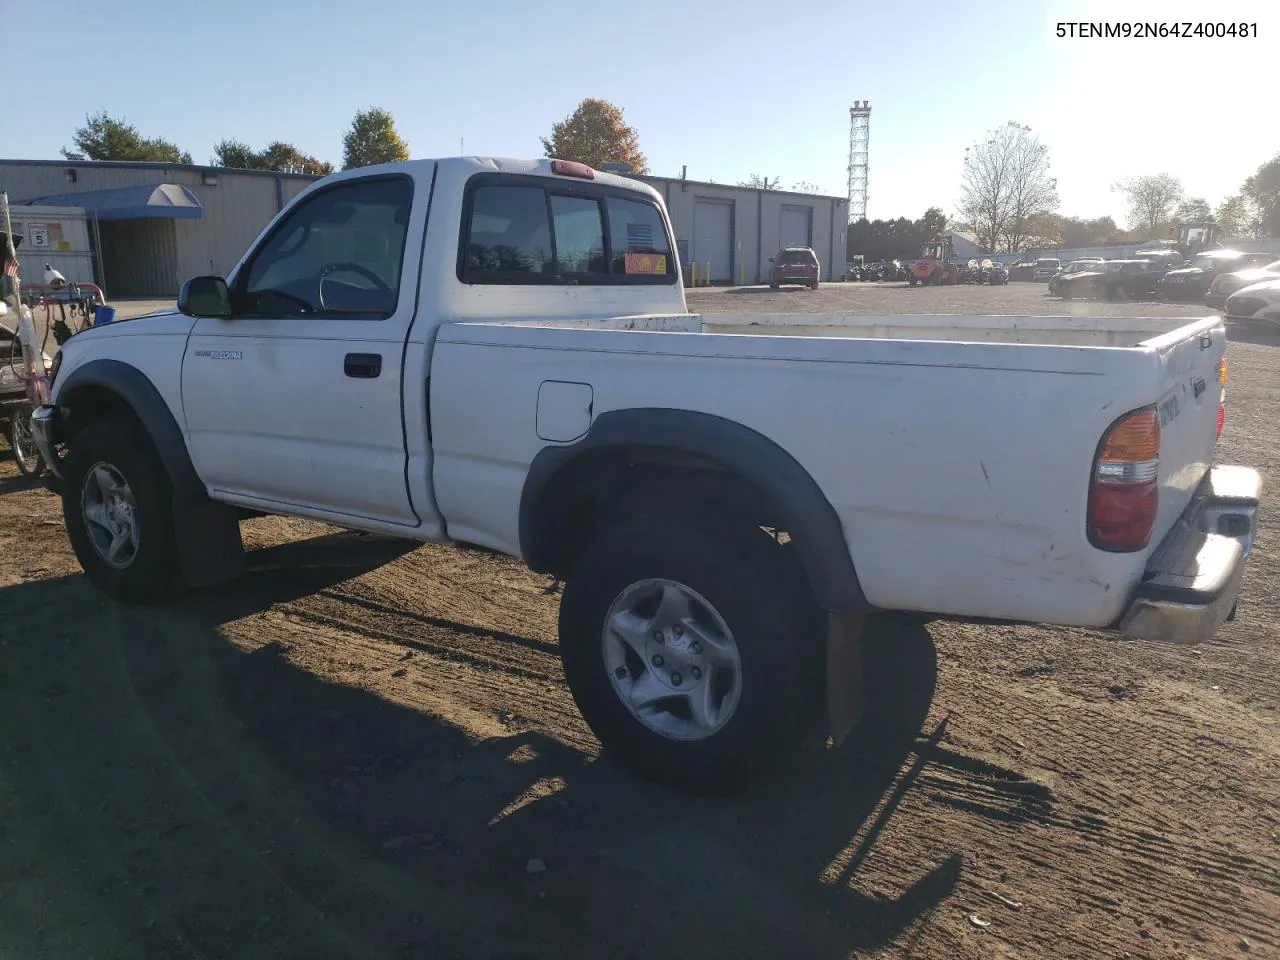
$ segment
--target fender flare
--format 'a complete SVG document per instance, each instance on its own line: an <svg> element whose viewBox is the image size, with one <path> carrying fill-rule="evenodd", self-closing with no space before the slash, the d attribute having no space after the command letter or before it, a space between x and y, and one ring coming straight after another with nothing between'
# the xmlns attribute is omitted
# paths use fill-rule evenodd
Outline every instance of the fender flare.
<svg viewBox="0 0 1280 960"><path fill-rule="evenodd" d="M206 497L206 488L196 472L187 449L183 433L163 396L147 376L135 367L125 362L109 359L96 359L74 369L59 383L57 404L60 409L74 408L75 393L88 388L106 389L117 395L127 404L149 435L173 484L175 495L180 499L196 499Z"/></svg>
<svg viewBox="0 0 1280 960"><path fill-rule="evenodd" d="M700 412L663 408L613 410L597 417L582 440L566 445L545 446L533 459L524 482L519 511L520 545L526 562L535 569L548 552L540 540L555 536L555 531L543 531L539 516L546 494L561 471L584 456L613 448L660 448L710 460L744 478L776 509L782 528L791 534L816 602L824 609L834 613L861 614L870 609L846 543L840 518L812 476L790 453L761 433L729 419Z"/></svg>

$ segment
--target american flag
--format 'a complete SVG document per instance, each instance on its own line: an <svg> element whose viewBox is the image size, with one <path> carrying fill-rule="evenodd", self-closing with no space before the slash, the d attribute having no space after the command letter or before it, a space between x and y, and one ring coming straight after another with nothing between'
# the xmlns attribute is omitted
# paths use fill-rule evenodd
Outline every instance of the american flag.
<svg viewBox="0 0 1280 960"><path fill-rule="evenodd" d="M12 227L10 216L8 197L7 193L0 193L0 231L4 231L5 243L5 252L6 256L4 268L4 274L17 282L20 266L13 243L11 232Z"/></svg>

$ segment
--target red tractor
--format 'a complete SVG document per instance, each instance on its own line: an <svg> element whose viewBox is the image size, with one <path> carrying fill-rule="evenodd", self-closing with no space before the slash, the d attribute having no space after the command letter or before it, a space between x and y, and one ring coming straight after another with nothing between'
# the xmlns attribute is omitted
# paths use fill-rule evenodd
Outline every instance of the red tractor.
<svg viewBox="0 0 1280 960"><path fill-rule="evenodd" d="M909 282L912 287L918 284L930 285L953 284L958 283L963 265L951 261L952 250L950 240L940 240L923 244L922 254L923 259L916 261L912 266Z"/></svg>

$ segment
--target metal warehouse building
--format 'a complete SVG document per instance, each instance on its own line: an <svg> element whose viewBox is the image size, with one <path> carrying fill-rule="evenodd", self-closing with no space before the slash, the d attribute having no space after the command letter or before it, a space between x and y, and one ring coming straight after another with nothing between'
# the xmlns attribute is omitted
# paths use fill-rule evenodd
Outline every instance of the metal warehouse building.
<svg viewBox="0 0 1280 960"><path fill-rule="evenodd" d="M21 223L24 240L18 251L27 282L38 282L45 262L52 262L71 281L99 282L108 297L176 297L182 282L191 276L228 272L265 225L284 205L314 180L312 176L182 165L100 161L96 162L0 160L0 188L8 192L16 232ZM78 249L77 237L87 237L90 250ZM56 220L50 214L50 208L62 209ZM39 209L27 212L24 205L33 203Z"/></svg>
<svg viewBox="0 0 1280 960"><path fill-rule="evenodd" d="M836 280L846 272L847 198L704 183L675 178L637 176L661 193L669 210L681 258L687 273L691 262L698 265L699 282L705 282L708 268L712 284L742 284L767 282L770 258L785 246L811 246L821 262L823 280Z"/></svg>
<svg viewBox="0 0 1280 960"><path fill-rule="evenodd" d="M309 175L185 165L103 161L0 160L0 188L8 192L13 220L26 239L19 249L24 277L34 283L49 261L70 280L99 283L109 298L176 296L184 279L203 274L226 274L275 213L317 178ZM704 183L678 178L637 176L662 194L669 209L685 274L696 272L700 285L767 282L770 258L784 246L809 245L819 254L824 280L838 279L845 270L847 201L842 198Z"/></svg>

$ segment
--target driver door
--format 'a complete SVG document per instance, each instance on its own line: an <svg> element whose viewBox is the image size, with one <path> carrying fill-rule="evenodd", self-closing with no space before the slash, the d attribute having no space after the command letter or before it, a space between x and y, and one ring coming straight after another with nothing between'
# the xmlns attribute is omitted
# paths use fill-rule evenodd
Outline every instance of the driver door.
<svg viewBox="0 0 1280 960"><path fill-rule="evenodd" d="M416 308L419 265L431 171L423 184L416 173L344 178L300 200L279 220L241 264L230 281L232 319L197 319L188 341L182 372L182 392L189 449L197 472L221 498L268 510L326 515L338 523L359 519L414 527L421 522L408 493L402 408L402 362L407 334Z"/></svg>

